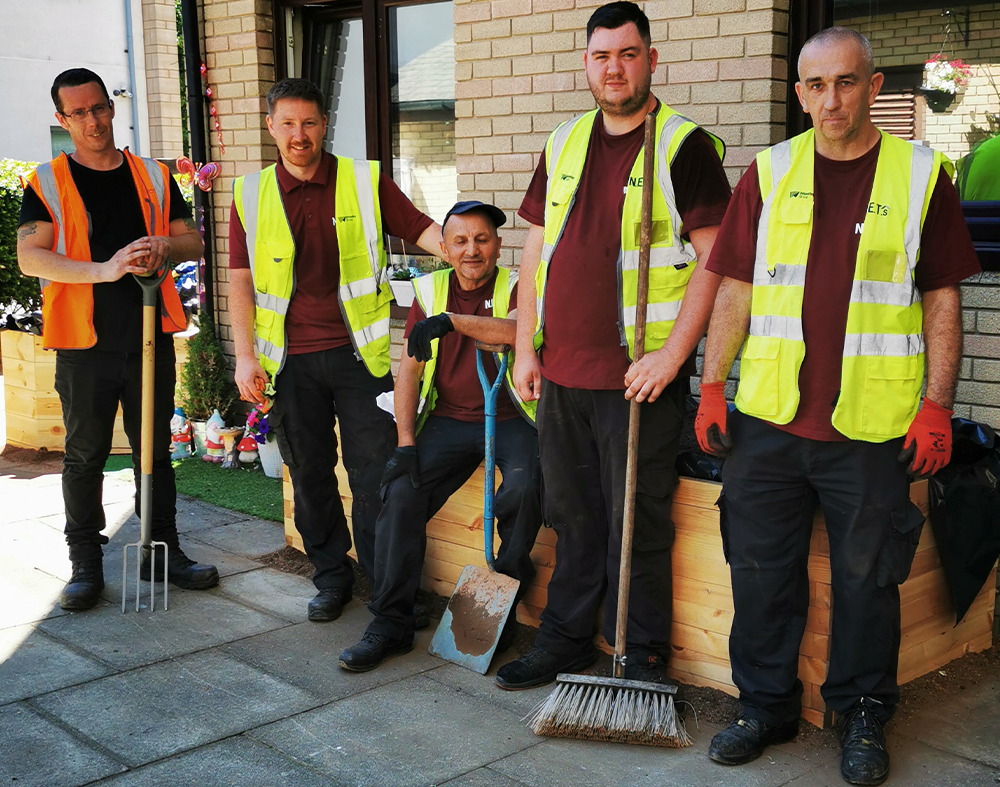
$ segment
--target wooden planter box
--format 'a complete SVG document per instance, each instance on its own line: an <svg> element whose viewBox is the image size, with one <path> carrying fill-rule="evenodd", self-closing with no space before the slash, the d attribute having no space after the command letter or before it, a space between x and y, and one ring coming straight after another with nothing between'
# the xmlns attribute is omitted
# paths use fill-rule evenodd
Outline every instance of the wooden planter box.
<svg viewBox="0 0 1000 787"><path fill-rule="evenodd" d="M735 696L738 692L732 682L728 643L733 614L729 567L724 561L716 502L721 487L719 483L683 478L674 495L672 513L677 535L672 554L674 599L670 675L687 684L714 687ZM996 576L996 568L959 626L954 626L954 615L931 528L928 524L923 531L909 578L900 588L902 625L898 680L904 684L969 652L977 652L991 647ZM482 531L483 474L481 469L453 496L427 526L428 541L421 582L423 588L449 597L466 563L485 567ZM828 538L822 516L817 514L813 530L809 562L810 608L800 653L799 676L804 686L802 718L818 726L831 722L819 691L826 675L829 655L831 594ZM546 588L555 560L555 532L542 527L532 554L538 573L517 611L518 620L537 627L546 598ZM293 523L292 485L285 470L284 505L286 543L302 550L302 543ZM341 462L335 471L349 521L351 496ZM927 482L913 483L910 498L927 513ZM600 636L597 643L609 653L612 649Z"/></svg>
<svg viewBox="0 0 1000 787"><path fill-rule="evenodd" d="M22 332L5 330L0 332L0 350L2 354L7 444L14 447L63 451L65 436L60 400L54 388L55 364L55 351L43 350L41 337ZM131 453L122 422L122 415L120 407L115 424L112 447L113 454L127 454ZM187 336L174 337L178 376L187 354Z"/></svg>

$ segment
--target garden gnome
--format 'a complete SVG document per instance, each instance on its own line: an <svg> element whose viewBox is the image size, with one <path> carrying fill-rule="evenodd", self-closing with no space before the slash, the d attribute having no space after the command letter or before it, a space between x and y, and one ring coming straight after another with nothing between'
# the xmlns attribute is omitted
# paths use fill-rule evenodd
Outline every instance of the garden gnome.
<svg viewBox="0 0 1000 787"><path fill-rule="evenodd" d="M176 407L170 422L171 434L171 460L178 460L187 458L193 454L192 445L192 428L182 408Z"/></svg>
<svg viewBox="0 0 1000 787"><path fill-rule="evenodd" d="M206 443L207 451L205 456L203 456L203 460L208 462L221 463L224 459L224 445L220 432L225 428L225 424L218 410L214 410L206 425Z"/></svg>

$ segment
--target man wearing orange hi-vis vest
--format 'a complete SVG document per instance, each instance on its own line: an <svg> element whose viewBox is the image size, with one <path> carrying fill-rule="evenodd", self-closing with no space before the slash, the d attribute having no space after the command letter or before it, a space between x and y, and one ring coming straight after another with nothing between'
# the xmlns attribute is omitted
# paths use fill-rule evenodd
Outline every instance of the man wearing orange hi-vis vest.
<svg viewBox="0 0 1000 787"><path fill-rule="evenodd" d="M796 736L803 688L796 674L809 603L810 532L817 503L822 507L829 537L833 601L830 667L821 692L827 707L839 716L843 735L841 773L850 784L879 784L889 776L889 758L882 729L899 701L897 674L900 639L899 585L907 578L924 518L909 498L909 473L928 476L948 464L951 448L951 411L962 344L959 282L980 270L950 177L952 165L940 154L881 132L869 115L883 82L867 39L848 28L828 28L807 41L798 60L797 96L814 129L761 152L738 184L709 261L709 269L724 276L709 328L696 432L704 450L726 456L720 502L722 540L731 571L734 605L730 652L733 675L744 709L740 718L713 738L708 755L721 764L736 765L758 758L766 746ZM729 414L723 390L727 373L742 346L736 411Z"/></svg>
<svg viewBox="0 0 1000 787"><path fill-rule="evenodd" d="M183 198L164 164L115 148L112 123L116 110L99 75L80 67L58 74L50 90L59 124L68 131L76 150L39 167L27 178L20 215L17 246L19 267L25 275L39 277L42 286L44 347L57 350L55 385L61 402L66 434L62 484L72 576L59 601L64 609L79 610L95 606L103 586L102 545L107 543L102 497L103 468L111 449L115 417L120 401L138 483L139 467L142 292L132 275L159 270L165 265L200 258L204 244ZM159 291L160 311L156 338L152 538L169 544L168 578L178 586L197 589L218 584L216 567L192 562L178 547L175 514L176 491L169 450L175 372L173 344L168 335L186 328L186 320L171 276L167 276Z"/></svg>

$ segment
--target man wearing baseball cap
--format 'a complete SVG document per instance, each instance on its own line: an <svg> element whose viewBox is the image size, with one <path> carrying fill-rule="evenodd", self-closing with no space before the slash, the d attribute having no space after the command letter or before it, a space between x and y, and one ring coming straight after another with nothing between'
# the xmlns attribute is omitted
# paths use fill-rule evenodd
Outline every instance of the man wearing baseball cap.
<svg viewBox="0 0 1000 787"><path fill-rule="evenodd" d="M514 346L516 331L516 273L497 265L501 243L496 229L506 223L506 215L496 206L465 200L454 205L443 221L442 255L453 267L414 280L416 296L406 325L407 351L401 361L394 389L398 447L385 468L381 493L385 504L376 522L374 583L369 608L375 616L360 642L340 653L339 666L358 673L375 668L387 656L411 651L414 632L414 608L424 553L426 523L472 475L484 459L484 396L477 372L476 341ZM496 496L495 509L501 544L495 564L499 571L521 581L521 593L535 573L530 554L541 521L537 432L534 427L534 403L523 403L515 392L508 374L497 401L496 462L503 479ZM498 650L507 648L515 630L508 624L500 639ZM490 380L498 374L493 357L483 361Z"/></svg>

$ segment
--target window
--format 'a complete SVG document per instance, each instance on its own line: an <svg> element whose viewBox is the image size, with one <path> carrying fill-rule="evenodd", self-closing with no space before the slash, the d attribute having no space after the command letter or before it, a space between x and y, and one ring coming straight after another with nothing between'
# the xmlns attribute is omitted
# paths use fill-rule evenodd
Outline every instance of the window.
<svg viewBox="0 0 1000 787"><path fill-rule="evenodd" d="M64 152L68 155L75 152L75 146L71 139L69 132L64 129L60 126L50 126L50 135L52 158L54 159Z"/></svg>

